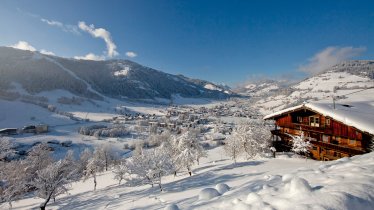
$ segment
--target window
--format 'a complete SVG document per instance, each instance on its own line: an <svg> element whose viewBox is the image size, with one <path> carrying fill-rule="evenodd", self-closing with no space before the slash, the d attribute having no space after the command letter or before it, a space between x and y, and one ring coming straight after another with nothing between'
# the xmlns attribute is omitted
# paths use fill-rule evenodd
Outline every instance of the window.
<svg viewBox="0 0 374 210"><path fill-rule="evenodd" d="M302 123L302 117L301 116L297 116L297 122Z"/></svg>
<svg viewBox="0 0 374 210"><path fill-rule="evenodd" d="M310 126L317 127L319 127L319 121L320 123L319 118L320 117L315 116L311 116L310 119Z"/></svg>
<svg viewBox="0 0 374 210"><path fill-rule="evenodd" d="M330 119L328 118L326 118L325 123L326 126L330 126Z"/></svg>

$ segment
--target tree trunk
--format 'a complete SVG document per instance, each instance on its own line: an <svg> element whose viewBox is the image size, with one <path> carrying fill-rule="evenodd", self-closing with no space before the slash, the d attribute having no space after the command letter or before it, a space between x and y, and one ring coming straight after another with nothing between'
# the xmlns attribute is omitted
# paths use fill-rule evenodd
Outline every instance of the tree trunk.
<svg viewBox="0 0 374 210"><path fill-rule="evenodd" d="M96 174L92 175L94 176L94 191L96 191L97 182L96 178Z"/></svg>
<svg viewBox="0 0 374 210"><path fill-rule="evenodd" d="M105 170L108 171L108 158L106 152L105 155Z"/></svg>
<svg viewBox="0 0 374 210"><path fill-rule="evenodd" d="M46 206L50 200L52 196L53 192L49 194L49 195L45 201L45 202L40 205L40 209L43 210L45 210Z"/></svg>
<svg viewBox="0 0 374 210"><path fill-rule="evenodd" d="M161 171L159 174L159 186L161 193L163 191L162 187L161 178Z"/></svg>

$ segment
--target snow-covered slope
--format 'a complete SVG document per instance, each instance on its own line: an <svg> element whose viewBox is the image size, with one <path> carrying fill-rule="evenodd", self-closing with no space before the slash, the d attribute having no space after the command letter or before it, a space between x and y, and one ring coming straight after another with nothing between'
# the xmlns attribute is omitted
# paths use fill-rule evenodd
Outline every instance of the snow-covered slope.
<svg viewBox="0 0 374 210"><path fill-rule="evenodd" d="M287 85L282 82L283 81L267 80L262 80L264 81L259 81L251 83L248 83L241 87L240 87L236 90L235 91L243 95L249 96L252 97L265 97L271 95L272 95L280 89Z"/></svg>
<svg viewBox="0 0 374 210"><path fill-rule="evenodd" d="M232 94L227 91L225 87L201 80L188 78L182 75L174 75L162 72L136 63L128 60L91 61L61 58L61 57L45 55L38 52L25 51L6 47L0 47L0 87L3 91L12 88L11 83L19 83L29 94L35 94L44 91L50 91L59 89L68 91L77 96L101 100L106 97L121 99L147 99L164 98L168 99L177 94L186 98L214 98L212 99L226 98Z"/></svg>
<svg viewBox="0 0 374 210"><path fill-rule="evenodd" d="M276 158L265 158L239 162L235 165L232 161L224 158L222 148L219 147L209 151L208 157L203 159L200 165L195 168L191 177L186 173L179 174L176 178L172 175L165 178L164 183L164 191L160 192L157 187L152 188L148 185L137 187L130 187L125 184L118 185L111 171L98 175L98 189L94 192L92 179L82 182L73 183L72 188L68 195L57 197L56 202L49 205L48 209L158 209L162 209L171 204L175 204L181 209L231 209L235 210L290 209L358 209L363 210L372 209L374 202L374 153L328 162L321 162L296 158L290 158L286 155L280 155ZM228 191L210 199L199 200L199 193L205 188L215 188L217 184L226 184L230 187ZM42 199L26 198L13 204L13 209L28 209L37 208Z"/></svg>
<svg viewBox="0 0 374 210"><path fill-rule="evenodd" d="M254 106L258 108L262 113L267 114L295 105L299 104L305 101L330 101L332 104L332 98L336 98L338 103L348 103L353 100L356 101L366 101L369 103L374 103L374 61L347 61L334 66L319 74L306 79L292 86L274 91L272 95L256 100Z"/></svg>

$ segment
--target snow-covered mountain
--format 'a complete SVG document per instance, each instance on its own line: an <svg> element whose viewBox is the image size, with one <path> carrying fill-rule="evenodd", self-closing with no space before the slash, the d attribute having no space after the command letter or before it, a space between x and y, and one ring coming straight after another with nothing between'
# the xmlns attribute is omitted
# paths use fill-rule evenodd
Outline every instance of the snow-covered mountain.
<svg viewBox="0 0 374 210"><path fill-rule="evenodd" d="M257 97L264 97L275 94L276 93L281 89L287 87L288 83L284 81L270 80L262 80L254 82L248 83L234 90L242 95L259 98Z"/></svg>
<svg viewBox="0 0 374 210"><path fill-rule="evenodd" d="M94 99L101 99L105 97L110 97L120 99L153 99L162 98L169 99L175 96L190 98L226 98L232 93L225 87L201 80L188 78L182 75L174 75L162 72L139 64L128 60L89 61L85 60L68 59L54 56L43 55L38 52L24 51L6 47L0 47L0 86L2 90L7 90L14 89L14 84L20 84L25 91L31 94L35 94L44 91L61 90L65 90L82 97Z"/></svg>
<svg viewBox="0 0 374 210"><path fill-rule="evenodd" d="M260 96L253 99L255 108L256 106L262 113L266 114L307 101L319 101L323 100L332 102L333 98L335 98L337 103L342 102L348 102L353 100L358 101L369 100L374 102L374 61L368 60L359 60L355 61L346 61L338 64L316 75L310 77L296 84L286 87L281 87L277 89L276 82L272 83L264 83L261 87L261 85L254 86L250 84L249 88L256 91L251 96Z"/></svg>

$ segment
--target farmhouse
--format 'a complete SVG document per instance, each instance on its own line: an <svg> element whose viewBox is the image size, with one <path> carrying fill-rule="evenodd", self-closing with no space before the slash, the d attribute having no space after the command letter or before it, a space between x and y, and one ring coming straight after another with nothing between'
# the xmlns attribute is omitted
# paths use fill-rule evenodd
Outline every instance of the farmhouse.
<svg viewBox="0 0 374 210"><path fill-rule="evenodd" d="M338 104L334 105L330 103L306 103L296 106L265 116L265 120L275 120L275 128L272 132L273 136L273 142L278 151L286 151L291 149L292 141L292 136L299 135L303 132L306 137L310 140L313 146L310 152L312 158L319 160L334 160L343 157L347 157L368 152L372 144L374 135L374 107L370 104L359 102L347 104Z"/></svg>

